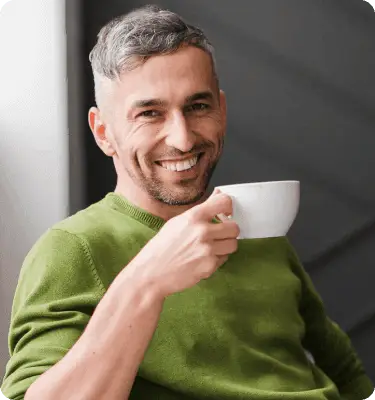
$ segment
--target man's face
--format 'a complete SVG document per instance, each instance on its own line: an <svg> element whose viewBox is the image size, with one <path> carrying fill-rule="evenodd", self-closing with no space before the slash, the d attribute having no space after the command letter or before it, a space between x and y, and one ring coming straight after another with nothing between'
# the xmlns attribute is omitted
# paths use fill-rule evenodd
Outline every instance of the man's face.
<svg viewBox="0 0 375 400"><path fill-rule="evenodd" d="M119 180L125 185L135 185L152 198L171 205L186 205L196 203L204 196L211 177L222 151L226 120L226 108L224 94L218 90L210 58L204 51L193 47L186 47L173 54L152 57L142 66L130 72L124 73L120 83L116 85L108 96L106 115L104 119L105 135L113 152L107 155L113 156Z"/></svg>

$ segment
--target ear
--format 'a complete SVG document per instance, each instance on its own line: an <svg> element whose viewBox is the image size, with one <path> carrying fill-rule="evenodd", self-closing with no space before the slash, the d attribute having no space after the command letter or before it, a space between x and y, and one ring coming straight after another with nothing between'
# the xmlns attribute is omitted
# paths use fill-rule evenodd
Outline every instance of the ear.
<svg viewBox="0 0 375 400"><path fill-rule="evenodd" d="M220 105L221 113L224 124L224 128L226 129L227 115L227 105L226 96L223 90L220 90Z"/></svg>
<svg viewBox="0 0 375 400"><path fill-rule="evenodd" d="M88 122L92 132L95 140L98 146L107 156L112 157L116 152L114 148L109 139L109 133L105 124L101 118L100 111L97 107L93 107L89 109L88 118Z"/></svg>

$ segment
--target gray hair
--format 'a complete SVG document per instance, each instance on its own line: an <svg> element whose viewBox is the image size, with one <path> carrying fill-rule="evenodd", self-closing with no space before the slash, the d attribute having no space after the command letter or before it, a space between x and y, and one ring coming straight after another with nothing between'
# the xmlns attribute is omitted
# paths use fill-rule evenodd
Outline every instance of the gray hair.
<svg viewBox="0 0 375 400"><path fill-rule="evenodd" d="M199 48L210 55L212 62L214 76L217 81L216 66L214 54L214 48L200 28L188 24L177 14L154 5L147 5L112 20L102 28L98 35L98 41L90 53L89 57L94 75L96 99L98 104L98 88L100 81L106 78L112 81L119 80L123 72L130 71L145 63L151 56L170 54L187 45Z"/></svg>

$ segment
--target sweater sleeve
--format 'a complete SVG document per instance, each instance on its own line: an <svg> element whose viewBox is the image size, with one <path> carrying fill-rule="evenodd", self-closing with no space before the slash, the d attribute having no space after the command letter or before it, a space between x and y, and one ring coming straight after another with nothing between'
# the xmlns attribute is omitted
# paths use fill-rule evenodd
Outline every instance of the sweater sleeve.
<svg viewBox="0 0 375 400"><path fill-rule="evenodd" d="M343 400L362 400L369 397L373 393L374 389L373 383L369 379L348 335L343 331L337 323L330 319L326 312L322 299L315 288L311 279L303 267L294 249L290 246L291 251L292 263L295 272L299 277L302 284L302 292L300 310L305 323L305 336L302 343L305 349L313 355L316 365L324 371L332 380L338 388Z"/></svg>
<svg viewBox="0 0 375 400"><path fill-rule="evenodd" d="M37 242L25 259L20 274L14 298L8 340L10 357L1 389L4 395L12 400L23 400L28 387L42 374L64 357L83 332L96 306L104 294L104 288L97 274L88 249L83 240L73 234L60 230L50 230Z"/></svg>

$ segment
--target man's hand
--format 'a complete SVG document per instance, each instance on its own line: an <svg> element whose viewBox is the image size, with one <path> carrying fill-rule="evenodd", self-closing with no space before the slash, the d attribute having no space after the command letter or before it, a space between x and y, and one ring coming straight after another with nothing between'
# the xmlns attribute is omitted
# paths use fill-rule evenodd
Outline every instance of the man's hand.
<svg viewBox="0 0 375 400"><path fill-rule="evenodd" d="M201 280L209 277L228 259L229 255L237 250L237 238L239 234L239 227L235 222L228 220L218 224L212 223L212 219L219 214L232 215L232 200L228 195L214 192L206 201L169 220L158 233L142 250L138 255L134 264L132 273L152 284L154 288L160 296L165 297L193 286ZM129 264L128 268L132 268Z"/></svg>

